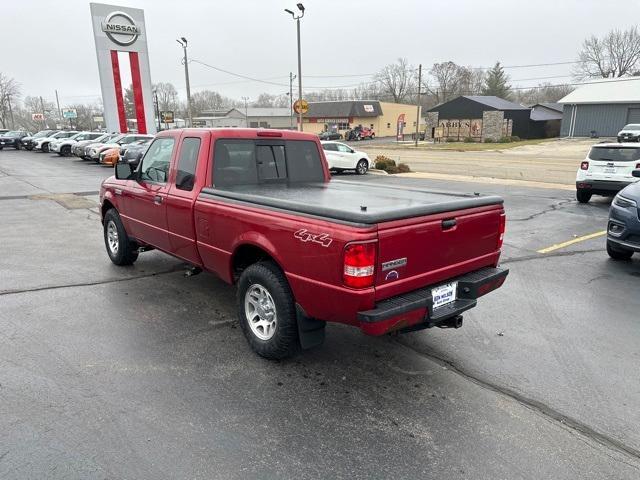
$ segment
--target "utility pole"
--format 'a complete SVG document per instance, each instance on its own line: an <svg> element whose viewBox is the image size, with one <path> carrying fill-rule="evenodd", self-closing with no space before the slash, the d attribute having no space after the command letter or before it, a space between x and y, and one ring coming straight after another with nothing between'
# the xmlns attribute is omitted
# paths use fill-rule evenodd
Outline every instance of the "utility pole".
<svg viewBox="0 0 640 480"><path fill-rule="evenodd" d="M420 108L421 96L421 84L422 70L422 66L423 65L419 64L418 79L417 105L417 115L415 135L415 146L418 147L419 135L420 118L420 114L421 106Z"/></svg>
<svg viewBox="0 0 640 480"><path fill-rule="evenodd" d="M43 99L41 95L40 97L40 101L43 118L43 129L46 128L46 121L44 117L45 117L45 109Z"/></svg>
<svg viewBox="0 0 640 480"><path fill-rule="evenodd" d="M187 98L187 102L189 122L189 127L193 127L193 121L191 101L190 88L189 74L188 67L187 44L187 40L185 37L181 37L179 40L175 40L183 47L184 56L183 61L185 69L185 75Z"/></svg>
<svg viewBox="0 0 640 480"><path fill-rule="evenodd" d="M297 26L297 44L298 66L298 100L302 100L302 84L301 61L301 50L300 27L300 19L304 16L305 8L302 3L297 3L297 7L301 13L297 15L292 11L288 9L285 9L285 12L289 13L296 22ZM303 131L303 114L301 109L299 109L298 118L298 131Z"/></svg>
<svg viewBox="0 0 640 480"><path fill-rule="evenodd" d="M55 91L56 101L58 112L59 118L62 119L62 114L59 101L58 93L57 88Z"/></svg>
<svg viewBox="0 0 640 480"><path fill-rule="evenodd" d="M245 127L249 127L248 114L248 103L249 97L244 96L242 97L241 97L244 102L245 106Z"/></svg>
<svg viewBox="0 0 640 480"><path fill-rule="evenodd" d="M296 79L296 75L294 75L291 71L290 73L290 87L289 91L290 103L290 127L293 131L293 120L294 116L293 107L293 80Z"/></svg>
<svg viewBox="0 0 640 480"><path fill-rule="evenodd" d="M153 90L154 99L154 103L157 119L158 128L158 132L162 131L161 130L161 120L160 115L159 104L157 94L157 90Z"/></svg>

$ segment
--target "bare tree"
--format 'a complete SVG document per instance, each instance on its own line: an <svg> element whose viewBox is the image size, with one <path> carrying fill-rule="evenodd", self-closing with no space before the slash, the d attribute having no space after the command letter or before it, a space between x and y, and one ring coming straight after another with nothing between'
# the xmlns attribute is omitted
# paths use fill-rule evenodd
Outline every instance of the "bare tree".
<svg viewBox="0 0 640 480"><path fill-rule="evenodd" d="M229 107L229 105L221 95L217 92L209 90L202 90L202 91L194 93L191 96L192 109L196 115L201 115L203 111L211 110L215 110Z"/></svg>
<svg viewBox="0 0 640 480"><path fill-rule="evenodd" d="M557 102L576 88L570 85L553 85L549 83L543 83L530 89L521 90L517 90L512 93L515 102L525 105L533 105L546 102Z"/></svg>
<svg viewBox="0 0 640 480"><path fill-rule="evenodd" d="M427 93L432 95L436 103L442 103L452 99L460 95L466 95L478 93L482 87L484 76L483 72L458 65L450 60L446 62L438 63L433 65L429 72L430 75L435 82L434 86L428 86Z"/></svg>
<svg viewBox="0 0 640 480"><path fill-rule="evenodd" d="M399 58L397 63L388 65L382 68L373 78L380 86L382 96L388 96L396 103L403 103L415 88L415 68L408 64L407 60L403 58Z"/></svg>
<svg viewBox="0 0 640 480"><path fill-rule="evenodd" d="M20 95L20 88L18 82L14 79L5 75L0 71L0 123L3 128L7 128L11 121L10 114Z"/></svg>
<svg viewBox="0 0 640 480"><path fill-rule="evenodd" d="M153 89L155 90L158 102L158 109L161 111L177 111L179 107L179 102L177 90L173 84L168 82L159 82L153 85Z"/></svg>
<svg viewBox="0 0 640 480"><path fill-rule="evenodd" d="M640 33L637 26L624 30L612 30L601 38L594 36L585 39L578 57L578 63L574 70L575 77L581 80L593 78L613 78L636 74L640 61Z"/></svg>

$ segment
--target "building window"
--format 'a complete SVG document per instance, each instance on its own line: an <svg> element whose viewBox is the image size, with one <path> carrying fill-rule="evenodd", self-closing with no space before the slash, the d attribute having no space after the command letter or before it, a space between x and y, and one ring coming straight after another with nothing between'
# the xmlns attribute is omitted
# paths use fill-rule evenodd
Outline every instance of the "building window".
<svg viewBox="0 0 640 480"><path fill-rule="evenodd" d="M374 124L370 124L370 128L373 129L374 128Z"/></svg>
<svg viewBox="0 0 640 480"><path fill-rule="evenodd" d="M387 123L387 127L385 128L391 128L391 124L389 123Z"/></svg>
<svg viewBox="0 0 640 480"><path fill-rule="evenodd" d="M250 128L258 128L259 124L258 122L251 121L250 124Z"/></svg>
<svg viewBox="0 0 640 480"><path fill-rule="evenodd" d="M259 124L260 128L269 128L269 126L268 122L262 121Z"/></svg>
<svg viewBox="0 0 640 480"><path fill-rule="evenodd" d="M416 125L416 121L414 121L413 124L414 128Z"/></svg>

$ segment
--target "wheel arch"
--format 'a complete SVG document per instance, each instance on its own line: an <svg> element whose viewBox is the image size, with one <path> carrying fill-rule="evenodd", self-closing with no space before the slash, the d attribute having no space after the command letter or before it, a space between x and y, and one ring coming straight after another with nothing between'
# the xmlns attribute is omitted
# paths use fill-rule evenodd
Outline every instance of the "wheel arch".
<svg viewBox="0 0 640 480"><path fill-rule="evenodd" d="M267 239L259 240L260 236L250 240L249 239L239 242L235 247L232 254L229 269L229 277L233 283L236 283L242 272L249 266L262 261L272 261L281 269L284 274L285 270L281 261L275 253L275 249Z"/></svg>

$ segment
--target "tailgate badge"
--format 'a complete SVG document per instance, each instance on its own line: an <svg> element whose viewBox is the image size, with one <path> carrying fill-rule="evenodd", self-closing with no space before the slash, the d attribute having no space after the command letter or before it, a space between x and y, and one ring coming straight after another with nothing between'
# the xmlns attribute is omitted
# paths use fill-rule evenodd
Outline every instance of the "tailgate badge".
<svg viewBox="0 0 640 480"><path fill-rule="evenodd" d="M388 272L385 277L385 281L393 280L397 280L399 277L399 275L397 271L395 270L391 270L393 271Z"/></svg>
<svg viewBox="0 0 640 480"><path fill-rule="evenodd" d="M395 269L396 268L403 267L407 265L407 259L405 256L404 258L396 259L382 263L382 271L386 271Z"/></svg>

